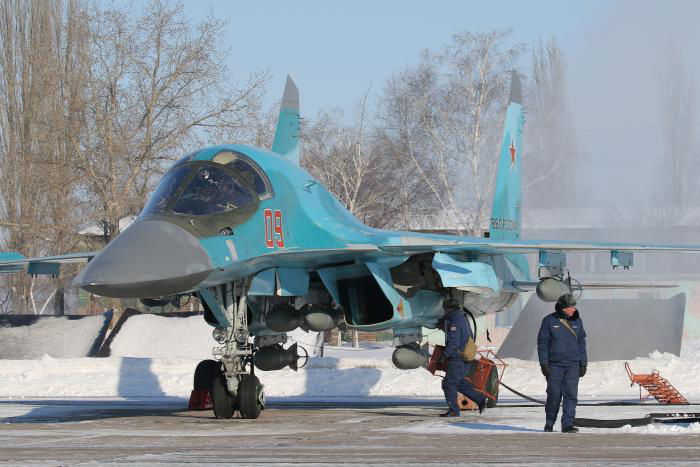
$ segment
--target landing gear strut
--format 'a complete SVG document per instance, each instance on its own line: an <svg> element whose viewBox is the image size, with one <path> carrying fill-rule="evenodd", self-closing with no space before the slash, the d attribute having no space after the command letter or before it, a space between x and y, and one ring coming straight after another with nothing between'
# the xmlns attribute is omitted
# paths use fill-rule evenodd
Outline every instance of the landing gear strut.
<svg viewBox="0 0 700 467"><path fill-rule="evenodd" d="M216 287L216 300L224 313L229 324L226 330L226 337L221 346L213 349L214 358L220 362L221 368L213 378L211 385L211 397L212 405L216 418L232 418L237 410L242 418L251 419L257 419L265 406L264 388L254 373L253 356L255 347L249 342L250 336L248 327L247 306L247 292L250 284L249 280L242 280Z"/></svg>

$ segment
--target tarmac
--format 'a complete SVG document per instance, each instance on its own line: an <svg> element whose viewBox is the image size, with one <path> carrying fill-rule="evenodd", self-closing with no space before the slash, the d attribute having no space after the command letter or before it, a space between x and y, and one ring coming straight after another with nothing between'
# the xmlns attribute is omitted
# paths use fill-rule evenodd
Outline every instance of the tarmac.
<svg viewBox="0 0 700 467"><path fill-rule="evenodd" d="M258 420L215 420L211 411L189 412L184 399L113 400L89 399L49 400L0 399L0 464L6 465L225 464L369 464L438 465L473 463L484 464L546 464L565 463L574 465L607 464L697 464L700 454L700 430L680 429L675 432L636 431L629 429L583 429L577 435L540 432L542 408L501 405L484 413L465 413L461 419L442 419L436 416L445 408L440 400L392 401L272 401ZM610 419L617 414L626 417L661 411L656 407L604 408ZM600 415L601 408L579 407L580 416ZM696 405L686 410L700 411Z"/></svg>

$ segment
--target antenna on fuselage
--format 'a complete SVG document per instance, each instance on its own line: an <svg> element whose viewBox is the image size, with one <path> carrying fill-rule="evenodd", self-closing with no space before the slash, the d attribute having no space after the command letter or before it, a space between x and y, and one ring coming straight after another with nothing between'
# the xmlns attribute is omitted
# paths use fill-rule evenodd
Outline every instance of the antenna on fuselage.
<svg viewBox="0 0 700 467"><path fill-rule="evenodd" d="M286 82L276 129L271 151L281 155L297 165L299 165L299 135L300 127L299 94L298 89L291 77L288 74Z"/></svg>

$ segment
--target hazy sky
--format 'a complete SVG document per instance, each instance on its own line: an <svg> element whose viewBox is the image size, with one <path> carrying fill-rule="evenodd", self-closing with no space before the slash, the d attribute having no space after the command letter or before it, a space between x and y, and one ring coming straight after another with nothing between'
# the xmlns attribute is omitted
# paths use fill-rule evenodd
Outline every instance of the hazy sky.
<svg viewBox="0 0 700 467"><path fill-rule="evenodd" d="M473 1L377 1L357 0L350 2L328 1L199 1L186 1L186 13L193 18L201 18L210 11L216 16L230 20L226 41L232 50L230 65L235 74L241 76L253 71L269 68L273 76L270 86L270 99L274 101L282 90L287 72L291 74L300 88L303 114L312 119L320 108L337 107L350 109L371 85L373 94L379 92L390 75L415 62L421 49L439 49L448 42L453 33L466 30L475 31L509 28L513 30L513 42L533 43L540 37L556 36L565 47L581 39L579 32L588 24L597 22L600 15L608 9L603 1L575 2L549 1Z"/></svg>
<svg viewBox="0 0 700 467"><path fill-rule="evenodd" d="M659 73L665 57L673 48L685 56L690 67L695 68L700 2L674 0L668 1L541 1L366 1L236 1L186 1L186 14L195 21L210 12L229 21L225 41L231 48L230 67L235 77L240 78L256 70L269 69L273 77L269 85L268 104L279 99L287 72L291 74L300 88L302 115L312 120L322 108L341 107L351 114L356 103L371 85L370 104L382 89L388 77L415 62L421 49L440 49L454 32L512 28L512 41L530 45L554 36L565 53L568 64L568 80L571 110L574 115L579 145L585 156L576 175L579 179L596 181L584 188L591 203L597 205L610 202L637 200L642 187L656 175L659 168L657 159L662 150L659 114L660 91ZM529 54L525 54L522 66L529 66Z"/></svg>

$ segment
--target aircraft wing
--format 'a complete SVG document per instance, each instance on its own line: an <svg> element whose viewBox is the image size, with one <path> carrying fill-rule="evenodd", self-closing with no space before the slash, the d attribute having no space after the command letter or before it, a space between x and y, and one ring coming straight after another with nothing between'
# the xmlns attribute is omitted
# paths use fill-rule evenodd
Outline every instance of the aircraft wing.
<svg viewBox="0 0 700 467"><path fill-rule="evenodd" d="M61 255L27 258L18 253L0 253L0 274L5 273L12 273L24 270L26 267L29 274L42 274L57 275L59 270L60 264L77 263L83 263L88 261L98 253L96 252L86 252L84 253L73 253Z"/></svg>
<svg viewBox="0 0 700 467"><path fill-rule="evenodd" d="M307 267L314 268L349 261L361 260L366 259L371 260L377 256L386 255L377 246L368 244L364 245L356 244L342 248L320 249L287 249L279 250L251 258L245 261L246 264L257 269L264 266L269 267L281 266L296 267Z"/></svg>
<svg viewBox="0 0 700 467"><path fill-rule="evenodd" d="M456 253L477 252L499 254L536 253L543 251L562 252L608 252L612 251L635 252L700 252L700 245L649 244L633 243L553 241L528 240L520 241L490 241L486 239L475 239L471 241L447 241L435 243L418 243L398 245L380 245L379 249L388 253L403 255L412 255L431 252Z"/></svg>
<svg viewBox="0 0 700 467"><path fill-rule="evenodd" d="M577 287L579 286L583 289L609 290L626 289L655 289L674 288L679 286L676 284L630 283L580 283L576 282L573 286ZM539 281L514 281L512 284L513 287L522 291L535 291L540 283Z"/></svg>

